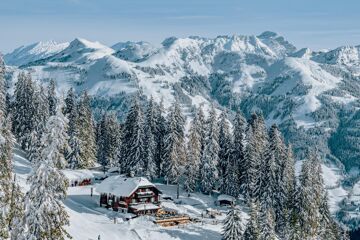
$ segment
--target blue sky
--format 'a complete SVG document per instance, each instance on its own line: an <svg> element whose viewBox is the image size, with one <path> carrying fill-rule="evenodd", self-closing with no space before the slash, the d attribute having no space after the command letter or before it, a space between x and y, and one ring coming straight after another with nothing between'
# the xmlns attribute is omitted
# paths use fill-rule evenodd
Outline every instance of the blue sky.
<svg viewBox="0 0 360 240"><path fill-rule="evenodd" d="M19 46L43 40L70 41L76 37L80 37L110 45L120 41L132 40L134 41L143 40L158 44L165 38L171 36L184 37L194 35L213 37L218 35L247 34L257 35L266 30L277 32L293 43L299 48L307 46L314 49L329 48L345 45L360 45L360 0L354 0L252 0L248 1L238 0L94 0L0 0L0 51L8 52Z"/></svg>

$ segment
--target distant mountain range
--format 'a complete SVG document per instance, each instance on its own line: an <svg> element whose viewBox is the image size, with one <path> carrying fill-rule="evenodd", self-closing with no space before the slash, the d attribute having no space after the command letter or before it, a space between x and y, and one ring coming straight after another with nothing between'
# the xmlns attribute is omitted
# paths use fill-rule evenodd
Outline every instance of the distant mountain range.
<svg viewBox="0 0 360 240"><path fill-rule="evenodd" d="M72 85L77 91L88 90L94 97L94 109L98 112L104 109L114 109L123 110L127 109L130 97L139 90L147 97L151 96L157 101L163 99L166 107L177 98L180 102L186 115L191 117L191 108L203 105L206 110L211 102L215 102L218 108L235 110L240 108L247 117L253 110L261 110L268 124L277 123L284 133L286 139L293 144L298 158L302 158L302 150L308 147L317 148L323 155L328 164L337 167L340 173L345 166L348 173L352 170L350 174L341 173L349 186L356 182L360 163L360 46L348 47L340 47L333 50L315 52L307 48L299 50L285 39L273 32L265 32L257 36L219 36L215 38L190 37L186 38L171 37L164 40L159 48L147 42L130 42L118 43L110 47L100 43L78 38L68 43L41 42L18 48L4 56L7 66L7 75L11 89L19 71L28 70L35 78L46 82L50 79L56 79L60 95Z"/></svg>

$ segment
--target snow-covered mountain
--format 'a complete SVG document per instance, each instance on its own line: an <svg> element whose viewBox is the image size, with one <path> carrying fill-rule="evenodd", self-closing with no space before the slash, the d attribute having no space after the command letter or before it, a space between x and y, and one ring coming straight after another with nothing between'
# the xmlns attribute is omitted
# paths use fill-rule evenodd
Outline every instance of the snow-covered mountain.
<svg viewBox="0 0 360 240"><path fill-rule="evenodd" d="M153 96L158 102L162 97L167 107L177 97L187 112L192 106L207 105L214 101L221 107L234 109L239 107L247 114L261 108L268 123L278 123L282 128L289 141L294 141L296 151L303 149L305 144L320 140L317 144L322 152L338 158L342 163L347 161L333 154L332 146L327 143L332 135L337 132L339 124L355 110L359 104L360 91L360 80L359 47L343 47L324 52L315 52L307 48L298 50L281 36L271 32L265 32L257 36L219 36L215 38L190 37L186 38L171 37L164 40L161 47L156 47L146 42L132 42L118 43L110 48L100 43L78 38L68 43L58 44L53 42L33 44L27 47L19 48L4 56L7 63L16 67L9 67L9 75L15 83L18 71L27 70L36 78L46 82L51 78L55 79L61 93L72 85L78 92L86 89L94 96L96 105L102 108L125 108L129 96L140 89L148 97ZM295 141L298 137L305 138L304 142ZM353 166L345 166L349 169Z"/></svg>
<svg viewBox="0 0 360 240"><path fill-rule="evenodd" d="M112 46L112 50L113 49L116 51L115 56L121 59L133 62L138 62L146 60L148 57L156 53L157 49L156 47L151 44L147 42L142 41L138 42L132 42L128 41L126 42L120 42Z"/></svg>
<svg viewBox="0 0 360 240"><path fill-rule="evenodd" d="M22 46L16 49L12 52L4 56L5 61L9 65L21 66L38 60L46 58L59 52L68 47L69 43L58 43L54 41L47 41L45 42L39 42L26 46Z"/></svg>

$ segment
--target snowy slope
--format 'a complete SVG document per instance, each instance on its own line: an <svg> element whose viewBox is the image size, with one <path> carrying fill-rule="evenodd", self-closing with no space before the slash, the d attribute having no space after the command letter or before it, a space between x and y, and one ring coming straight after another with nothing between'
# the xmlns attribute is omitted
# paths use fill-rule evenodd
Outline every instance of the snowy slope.
<svg viewBox="0 0 360 240"><path fill-rule="evenodd" d="M120 42L110 47L116 51L115 56L121 59L126 60L133 62L138 62L143 61L153 54L157 51L157 48L151 44L147 42L142 41L138 42L131 42L129 41L125 42Z"/></svg>

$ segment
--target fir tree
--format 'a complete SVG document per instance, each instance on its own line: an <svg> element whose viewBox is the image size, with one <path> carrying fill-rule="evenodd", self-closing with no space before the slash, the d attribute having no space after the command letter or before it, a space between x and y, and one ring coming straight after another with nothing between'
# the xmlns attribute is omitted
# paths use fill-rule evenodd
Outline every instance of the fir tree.
<svg viewBox="0 0 360 240"><path fill-rule="evenodd" d="M181 112L180 106L176 100L171 107L170 112L168 116L168 128L167 133L165 137L165 145L163 170L164 176L166 181L172 183L178 183L179 178L181 174L181 169L185 164L186 159L186 155L184 145L185 142L184 129L185 120Z"/></svg>
<svg viewBox="0 0 360 240"><path fill-rule="evenodd" d="M257 204L252 200L250 200L250 218L247 224L244 234L244 240L259 240L260 238L259 219L259 214Z"/></svg>
<svg viewBox="0 0 360 240"><path fill-rule="evenodd" d="M163 174L162 169L162 165L164 161L165 151L165 136L167 132L167 122L165 117L164 116L165 112L163 104L163 100L162 98L159 104L155 104L155 115L156 125L155 142L156 146L155 155L155 160L157 172L157 175L160 176Z"/></svg>
<svg viewBox="0 0 360 240"><path fill-rule="evenodd" d="M314 152L309 152L306 159L303 163L300 176L299 199L298 207L299 211L299 219L302 229L303 237L312 239L318 237L318 233L321 222L321 218L320 209L322 199L325 192L323 186L323 182L321 172L321 167L320 162L318 158Z"/></svg>
<svg viewBox="0 0 360 240"><path fill-rule="evenodd" d="M15 86L15 90L14 94L15 98L14 104L13 123L13 131L19 143L24 150L29 150L30 144L30 135L34 128L36 115L37 112L35 108L34 93L35 93L34 84L29 74L25 75L24 73L19 73L18 80Z"/></svg>
<svg viewBox="0 0 360 240"><path fill-rule="evenodd" d="M5 63L4 63L2 55L0 53L0 118L1 118L5 117L6 113L6 99L5 74Z"/></svg>
<svg viewBox="0 0 360 240"><path fill-rule="evenodd" d="M52 116L56 114L57 102L56 94L55 89L55 81L52 79L51 79L48 86L47 93L47 98L49 110L49 115Z"/></svg>
<svg viewBox="0 0 360 240"><path fill-rule="evenodd" d="M97 123L96 128L96 134L97 154L97 162L103 166L105 166L104 167L108 165L108 162L106 156L106 149L105 151L106 146L106 142L107 134L106 127L108 115L105 113L103 113L100 121Z"/></svg>
<svg viewBox="0 0 360 240"><path fill-rule="evenodd" d="M67 116L75 109L77 105L76 100L76 96L73 88L70 88L67 93L66 97L64 101L65 102L65 106L63 110L64 115ZM71 121L70 117L69 120L70 121Z"/></svg>
<svg viewBox="0 0 360 240"><path fill-rule="evenodd" d="M0 167L0 228L0 238L5 239L9 237L10 226L9 222L11 221L11 198L8 198L11 196L12 168L12 161L11 163L12 155L12 147L13 137L11 131L11 123L10 119L5 119L3 114L0 116Z"/></svg>
<svg viewBox="0 0 360 240"><path fill-rule="evenodd" d="M90 98L86 92L84 92L81 97L80 101L78 104L78 110L77 125L79 129L79 134L78 136L81 146L79 164L79 168L86 168L94 166L96 158L96 152L95 131L92 113L90 105Z"/></svg>
<svg viewBox="0 0 360 240"><path fill-rule="evenodd" d="M246 138L247 136L247 144L245 154L244 162L244 166L243 167L245 171L244 173L244 177L242 177L242 183L241 187L247 200L256 197L256 192L255 192L259 174L260 158L259 152L256 147L257 147L256 138L252 127L251 124L248 128Z"/></svg>
<svg viewBox="0 0 360 240"><path fill-rule="evenodd" d="M234 186L234 189L227 191L228 194L234 196L239 195L241 189L242 183L245 183L246 179L246 168L245 170L246 163L244 162L245 158L245 138L246 122L242 115L240 111L237 111L234 121L233 134L233 144L231 152L231 166L228 170L233 173L228 176L230 177L227 181L226 187L225 189L231 187L229 186ZM228 184L233 181L233 184Z"/></svg>
<svg viewBox="0 0 360 240"><path fill-rule="evenodd" d="M27 227L26 238L30 240L46 239L63 240L70 236L63 227L69 224L68 216L62 204L61 200L65 199L68 184L66 179L62 172L58 170L57 166L62 166L65 161L62 152L64 144L63 134L65 131L66 120L59 109L56 115L50 117L47 123L45 132L42 138L42 144L43 148L39 159L33 169L28 180L31 186L25 197L25 222Z"/></svg>
<svg viewBox="0 0 360 240"><path fill-rule="evenodd" d="M245 180L243 183L243 190L247 198L255 198L259 201L259 188L261 185L259 177L260 175L260 166L262 166L262 161L265 149L267 145L267 133L263 117L253 112L247 132L247 144L245 152L244 165L244 169L246 169L245 176Z"/></svg>
<svg viewBox="0 0 360 240"><path fill-rule="evenodd" d="M10 199L10 205L9 210L8 221L7 221L9 225L10 237L11 240L19 240L24 238L24 225L23 227L24 221L23 223L24 217L24 196L22 192L21 191L20 187L16 182L16 175L13 180L12 183Z"/></svg>
<svg viewBox="0 0 360 240"><path fill-rule="evenodd" d="M219 131L218 141L219 147L219 151L218 155L219 155L218 169L221 188L221 189L225 189L227 183L226 183L225 179L227 168L229 165L232 143L232 142L229 125L226 112L224 111L220 114L218 127ZM236 181L233 183L237 183L236 179L233 179Z"/></svg>
<svg viewBox="0 0 360 240"><path fill-rule="evenodd" d="M226 219L225 217L224 223L222 237L223 240L239 240L243 239L243 232L241 218L239 209L233 208L227 213Z"/></svg>
<svg viewBox="0 0 360 240"><path fill-rule="evenodd" d="M68 153L66 157L67 163L68 161L68 166L72 169L77 169L80 167L80 163L79 161L81 158L81 148L82 144L80 142L79 136L79 132L77 128L75 128L75 129L71 131L69 138L68 145L69 145L69 149ZM72 123L71 126L73 126Z"/></svg>
<svg viewBox="0 0 360 240"><path fill-rule="evenodd" d="M201 145L201 157L203 154L203 152L205 148L206 140L206 120L201 105L198 110L198 119L200 128L199 132Z"/></svg>
<svg viewBox="0 0 360 240"><path fill-rule="evenodd" d="M199 119L200 113L199 109L195 114L195 115L191 122L187 145L187 160L185 168L185 175L186 177L184 185L185 190L189 192L193 192L196 190L197 184L199 180L199 169L201 158L201 129L202 127Z"/></svg>
<svg viewBox="0 0 360 240"><path fill-rule="evenodd" d="M144 142L143 144L144 136L144 122L143 115L138 98L137 96L134 100L126 118L123 129L121 141L121 147L119 159L119 164L120 162L122 172L129 174L133 172L137 175L142 175L145 167L144 160Z"/></svg>
<svg viewBox="0 0 360 240"><path fill-rule="evenodd" d="M216 188L218 181L218 169L217 167L219 162L219 158L218 129L216 118L216 112L214 106L212 105L207 122L207 134L205 143L205 147L202 155L201 162L200 172L201 176L201 184L200 182L202 192L210 194L212 190Z"/></svg>
<svg viewBox="0 0 360 240"><path fill-rule="evenodd" d="M156 177L158 172L157 167L155 156L156 156L156 147L155 134L157 133L157 129L156 114L153 98L151 97L146 110L145 118L144 133L145 131L144 138L144 149L145 171L145 175L150 179L152 179Z"/></svg>
<svg viewBox="0 0 360 240"><path fill-rule="evenodd" d="M281 134L276 125L274 125L270 128L268 145L264 153L263 163L263 167L261 170L260 186L261 204L264 209L274 209L274 215L276 222L276 230L282 238L284 235L286 230L284 228L287 221L287 215L288 191L287 193L288 184L286 176L287 151L285 145L283 142Z"/></svg>
<svg viewBox="0 0 360 240"><path fill-rule="evenodd" d="M272 209L263 210L260 223L260 240L277 240L278 238L275 232L275 224L273 214L274 216Z"/></svg>
<svg viewBox="0 0 360 240"><path fill-rule="evenodd" d="M38 86L34 84L35 93L33 97L33 102L34 106L33 111L33 125L32 130L28 139L29 144L28 151L29 160L32 162L36 159L38 159L39 152L41 140L42 135L45 129L46 122L49 116L48 107L48 103L42 86Z"/></svg>
<svg viewBox="0 0 360 240"><path fill-rule="evenodd" d="M121 129L116 117L115 114L110 114L108 118L107 117L107 122L106 133L107 131L106 138L106 149L107 161L109 166L116 166L115 161L118 147L120 144L120 137L119 139Z"/></svg>

